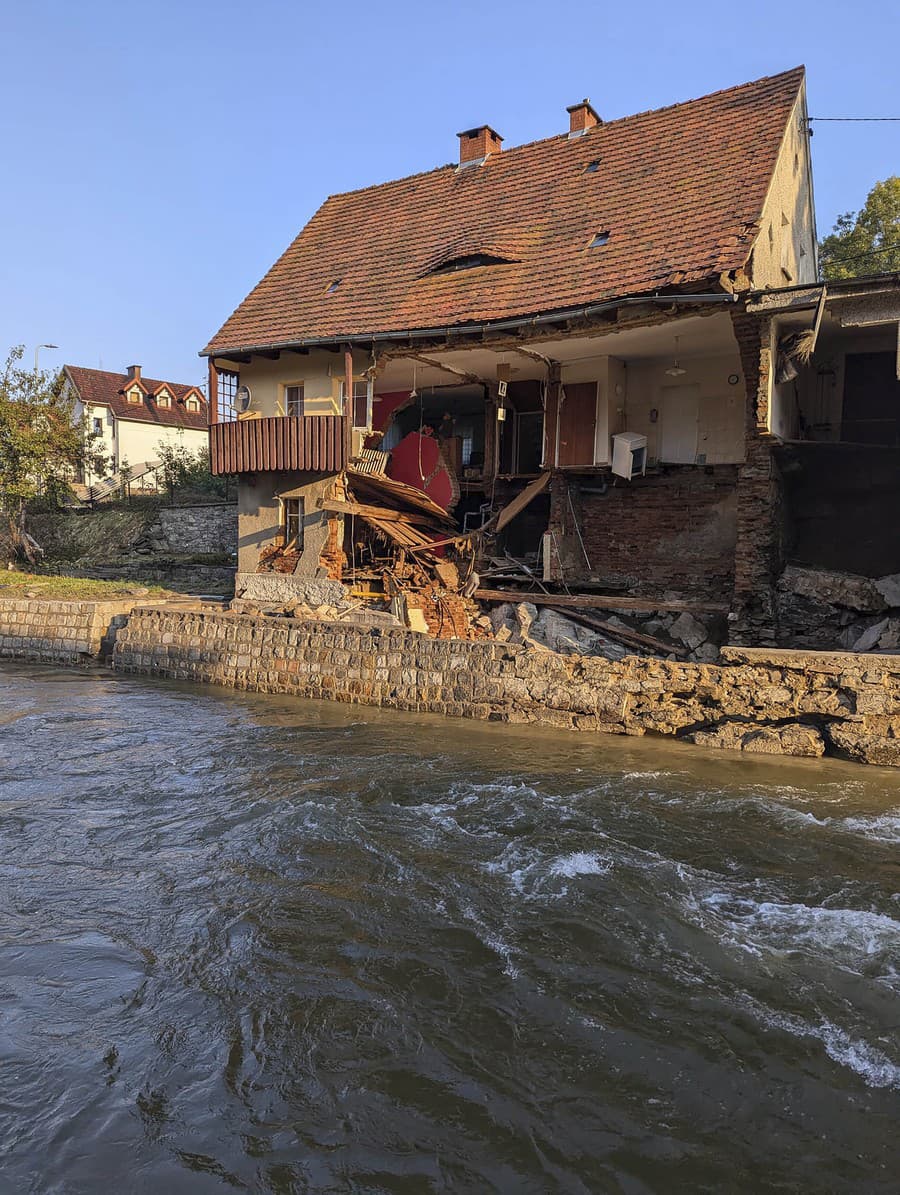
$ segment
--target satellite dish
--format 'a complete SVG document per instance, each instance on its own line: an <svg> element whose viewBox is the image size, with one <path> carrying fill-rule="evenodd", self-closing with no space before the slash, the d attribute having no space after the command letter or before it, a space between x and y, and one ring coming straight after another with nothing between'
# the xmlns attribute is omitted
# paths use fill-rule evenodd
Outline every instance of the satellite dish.
<svg viewBox="0 0 900 1195"><path fill-rule="evenodd" d="M252 403L252 393L248 385L243 384L238 387L235 397L236 410L240 413L245 413L250 410Z"/></svg>

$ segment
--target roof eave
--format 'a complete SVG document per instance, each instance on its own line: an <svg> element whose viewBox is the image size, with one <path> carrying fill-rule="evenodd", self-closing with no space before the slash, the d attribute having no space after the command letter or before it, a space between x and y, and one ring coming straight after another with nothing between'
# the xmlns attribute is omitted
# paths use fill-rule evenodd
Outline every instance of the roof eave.
<svg viewBox="0 0 900 1195"><path fill-rule="evenodd" d="M665 304L676 303L733 303L739 300L740 294L723 290L712 292L639 293L578 307L558 309L529 315L476 323L450 325L427 328L345 334L326 337L309 337L255 344L212 347L209 345L197 355L207 358L329 346L337 344L370 344L389 340L430 339L438 337L479 335L484 333L525 328L575 318L587 318L619 307L650 303Z"/></svg>

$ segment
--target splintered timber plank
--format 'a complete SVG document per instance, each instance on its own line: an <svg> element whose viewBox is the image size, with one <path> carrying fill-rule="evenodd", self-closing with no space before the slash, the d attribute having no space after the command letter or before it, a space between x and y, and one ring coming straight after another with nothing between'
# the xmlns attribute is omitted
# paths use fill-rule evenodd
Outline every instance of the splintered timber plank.
<svg viewBox="0 0 900 1195"><path fill-rule="evenodd" d="M529 602L536 605L547 605L563 608L618 610L634 610L643 612L666 611L711 614L727 614L728 606L721 603L702 603L682 601L667 601L649 598L640 598L618 595L568 595L526 592L518 590L498 590L481 588L473 594L477 601L509 603Z"/></svg>
<svg viewBox="0 0 900 1195"><path fill-rule="evenodd" d="M438 529L437 520L427 515L416 512L406 512L348 501L329 499L319 501L319 507L327 512L353 514L364 516L369 516L384 521L412 524Z"/></svg>
<svg viewBox="0 0 900 1195"><path fill-rule="evenodd" d="M554 607L559 614L591 629L597 630L627 645L648 647L664 655L684 656L688 653L684 647L668 643L653 636L627 628L619 627L605 620L596 618L571 607L565 612Z"/></svg>

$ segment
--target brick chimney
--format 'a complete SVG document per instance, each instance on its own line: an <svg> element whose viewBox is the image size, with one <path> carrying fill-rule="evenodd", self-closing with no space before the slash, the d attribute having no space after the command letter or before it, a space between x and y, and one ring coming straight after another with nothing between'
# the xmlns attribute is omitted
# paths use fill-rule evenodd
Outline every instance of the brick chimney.
<svg viewBox="0 0 900 1195"><path fill-rule="evenodd" d="M138 364L128 365L126 372L128 381L141 381L141 366Z"/></svg>
<svg viewBox="0 0 900 1195"><path fill-rule="evenodd" d="M503 139L489 126L485 125L458 133L460 148L459 166L463 166L481 161L490 154L500 152Z"/></svg>
<svg viewBox="0 0 900 1195"><path fill-rule="evenodd" d="M569 137L572 138L580 136L602 122L599 116L591 105L586 97L580 103L567 107L570 118L570 124Z"/></svg>

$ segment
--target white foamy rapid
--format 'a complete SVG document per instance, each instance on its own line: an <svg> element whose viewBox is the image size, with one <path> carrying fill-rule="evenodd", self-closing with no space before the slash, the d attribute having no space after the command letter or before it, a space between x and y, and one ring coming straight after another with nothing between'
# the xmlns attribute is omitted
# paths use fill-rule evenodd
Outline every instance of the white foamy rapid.
<svg viewBox="0 0 900 1195"><path fill-rule="evenodd" d="M900 1066L882 1050L860 1038L856 1037L827 1019L814 1023L795 1015L778 1012L751 998L747 998L740 1003L766 1028L783 1031L797 1038L819 1041L830 1060L856 1073L869 1087L900 1090Z"/></svg>
<svg viewBox="0 0 900 1195"><path fill-rule="evenodd" d="M758 900L719 890L697 896L697 906L707 929L718 927L720 940L756 954L802 952L820 957L846 969L872 977L873 968L884 981L892 984L900 969L900 922L874 911Z"/></svg>

